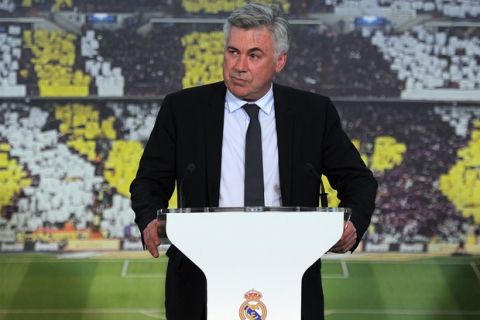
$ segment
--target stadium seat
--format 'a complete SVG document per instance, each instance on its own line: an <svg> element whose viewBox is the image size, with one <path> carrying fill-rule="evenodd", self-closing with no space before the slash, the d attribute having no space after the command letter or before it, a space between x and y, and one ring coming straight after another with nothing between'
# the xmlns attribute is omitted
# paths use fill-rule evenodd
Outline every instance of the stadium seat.
<svg viewBox="0 0 480 320"><path fill-rule="evenodd" d="M32 50L33 55L32 62L38 78L38 83L41 96L86 96L89 92L90 77L84 74L81 70L75 69L75 44L76 36L62 31L58 31L36 30L33 32L29 31L24 33L24 39L26 46Z"/></svg>

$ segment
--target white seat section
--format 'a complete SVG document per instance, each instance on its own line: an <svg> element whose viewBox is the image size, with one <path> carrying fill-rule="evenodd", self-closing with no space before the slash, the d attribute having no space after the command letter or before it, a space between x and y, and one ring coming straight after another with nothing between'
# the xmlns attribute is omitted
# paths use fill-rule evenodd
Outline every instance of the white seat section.
<svg viewBox="0 0 480 320"><path fill-rule="evenodd" d="M22 189L22 194L16 203L18 209L6 223L14 230L33 231L42 227L57 227L73 219L76 228L80 229L93 225L96 215L100 215L101 231L110 237L121 238L128 236L139 237L134 224L134 214L130 206L129 198L116 193L104 197L100 205L102 209L97 213L93 211L95 198L93 190L98 190L106 183L102 172L96 172L95 166L65 144L57 129L44 130L54 116L55 108L40 108L30 104L13 103L8 107L3 107L7 104L1 104L2 120L0 127L0 138L7 141L10 147L9 155L17 160L19 165L27 169L29 175L35 178L36 183ZM130 103L108 102L106 108L117 117L122 118L120 130L125 133L124 139L129 140L146 141L155 122L158 105ZM111 197L111 207L109 204L108 197Z"/></svg>
<svg viewBox="0 0 480 320"><path fill-rule="evenodd" d="M18 162L28 168L31 175L38 176L38 186L26 187L23 191L26 197L19 202L20 212L25 212L31 218L39 217L40 221L34 219L28 225L28 229L33 230L45 223L58 223L65 222L71 214L80 216L87 212L93 201L91 192L93 185L85 185L82 180L94 176L94 166L87 161L79 157L63 144L58 144L58 133L52 130L42 131L41 128L45 126L49 113L34 107L29 110L27 116L21 117L19 113L11 113L7 115L7 121L4 133L12 148L12 153L18 157ZM21 126L9 126L16 119ZM76 176L71 175L76 172Z"/></svg>
<svg viewBox="0 0 480 320"><path fill-rule="evenodd" d="M19 84L17 80L17 73L19 70L19 60L21 59L22 39L22 28L17 25L9 25L4 32L0 32L0 97L24 97L27 93L26 86L23 84Z"/></svg>
<svg viewBox="0 0 480 320"><path fill-rule="evenodd" d="M125 83L121 67L112 65L112 61L107 57L102 57L98 52L101 44L96 35L95 30L87 30L81 40L81 53L82 57L86 58L85 69L91 76L95 78L95 84L97 88L97 92L98 96L124 96L124 91Z"/></svg>
<svg viewBox="0 0 480 320"><path fill-rule="evenodd" d="M397 34L385 34L379 29L370 40L383 54L387 61L391 62L391 69L397 73L399 79L405 82L405 92L442 89L480 90L480 73L476 63L480 56L480 41L478 36L470 37L461 37L461 29L453 27L440 31L429 30L422 26L416 26L410 31Z"/></svg>

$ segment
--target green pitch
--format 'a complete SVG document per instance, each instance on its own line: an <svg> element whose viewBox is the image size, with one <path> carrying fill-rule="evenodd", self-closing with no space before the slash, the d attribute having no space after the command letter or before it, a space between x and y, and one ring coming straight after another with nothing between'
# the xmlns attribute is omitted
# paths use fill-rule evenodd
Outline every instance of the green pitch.
<svg viewBox="0 0 480 320"><path fill-rule="evenodd" d="M165 319L163 306L164 294L163 286L167 259L163 256L157 259L112 256L75 259L59 259L54 255L1 254L0 259L0 319L19 320L94 320L101 319L110 320ZM323 271L327 320L347 319L352 320L429 320L480 319L480 258L468 257L420 258L390 260L384 256L373 259L324 260Z"/></svg>

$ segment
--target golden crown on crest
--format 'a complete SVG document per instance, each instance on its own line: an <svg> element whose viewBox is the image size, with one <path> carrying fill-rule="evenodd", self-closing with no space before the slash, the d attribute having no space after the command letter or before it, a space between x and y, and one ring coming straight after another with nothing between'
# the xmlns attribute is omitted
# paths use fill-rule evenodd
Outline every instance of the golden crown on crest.
<svg viewBox="0 0 480 320"><path fill-rule="evenodd" d="M253 289L244 294L244 298L248 301L255 300L257 301L261 299L262 298L262 294L259 292Z"/></svg>

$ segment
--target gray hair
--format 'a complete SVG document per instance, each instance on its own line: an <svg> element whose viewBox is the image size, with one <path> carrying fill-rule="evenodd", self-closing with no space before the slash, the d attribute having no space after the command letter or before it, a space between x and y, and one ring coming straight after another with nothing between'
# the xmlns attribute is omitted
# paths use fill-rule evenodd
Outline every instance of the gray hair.
<svg viewBox="0 0 480 320"><path fill-rule="evenodd" d="M273 34L275 45L275 54L277 58L281 52L287 53L289 48L289 24L280 6L275 4L270 4L250 3L232 12L225 23L223 28L226 43L231 28L232 26L244 29L251 29L263 27L267 27Z"/></svg>

